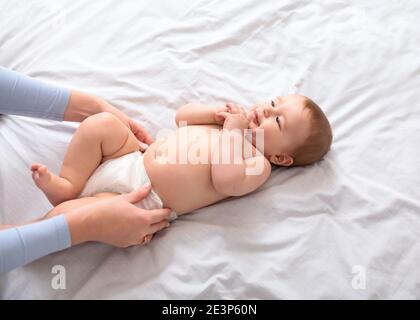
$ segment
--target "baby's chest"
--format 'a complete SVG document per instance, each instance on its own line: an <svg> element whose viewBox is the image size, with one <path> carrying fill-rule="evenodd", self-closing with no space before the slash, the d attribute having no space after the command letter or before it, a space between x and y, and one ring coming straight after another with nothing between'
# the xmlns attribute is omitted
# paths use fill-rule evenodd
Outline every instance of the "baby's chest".
<svg viewBox="0 0 420 320"><path fill-rule="evenodd" d="M157 158L175 161L179 164L209 164L212 155L215 151L220 142L221 134L221 130L216 126L188 126L179 129L169 135L165 141L157 148L156 153Z"/></svg>

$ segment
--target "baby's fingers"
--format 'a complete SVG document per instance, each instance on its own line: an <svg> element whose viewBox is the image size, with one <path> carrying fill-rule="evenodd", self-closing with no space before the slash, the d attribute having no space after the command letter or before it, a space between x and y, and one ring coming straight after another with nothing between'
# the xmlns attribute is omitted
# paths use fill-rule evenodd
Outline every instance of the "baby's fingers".
<svg viewBox="0 0 420 320"><path fill-rule="evenodd" d="M229 113L234 114L244 114L246 113L244 108L241 106L237 104L230 102L226 104L226 108L227 107Z"/></svg>
<svg viewBox="0 0 420 320"><path fill-rule="evenodd" d="M235 106L233 102L227 102L225 105L228 112L231 112L234 107Z"/></svg>
<svg viewBox="0 0 420 320"><path fill-rule="evenodd" d="M149 145L140 141L139 142L139 148L141 152L145 152L146 150L149 146Z"/></svg>
<svg viewBox="0 0 420 320"><path fill-rule="evenodd" d="M230 113L225 111L220 111L215 114L215 120L217 124L223 125L224 121L225 121L228 115L230 115Z"/></svg>
<svg viewBox="0 0 420 320"><path fill-rule="evenodd" d="M232 115L228 112L224 111L218 111L216 115L225 119L229 116Z"/></svg>

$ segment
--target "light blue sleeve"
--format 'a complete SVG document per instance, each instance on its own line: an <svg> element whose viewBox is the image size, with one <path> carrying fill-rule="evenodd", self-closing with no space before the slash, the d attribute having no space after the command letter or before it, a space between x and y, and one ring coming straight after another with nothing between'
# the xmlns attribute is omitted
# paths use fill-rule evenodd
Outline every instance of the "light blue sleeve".
<svg viewBox="0 0 420 320"><path fill-rule="evenodd" d="M38 222L27 225L0 231L0 275L20 266L21 266L47 255L67 248L71 246L71 239L70 234L65 216L62 213L61 215Z"/></svg>
<svg viewBox="0 0 420 320"><path fill-rule="evenodd" d="M1 67L0 68L0 114L18 115L57 120L62 121L64 117L64 113L66 109L70 95L70 89L52 85L29 77L20 73Z"/></svg>

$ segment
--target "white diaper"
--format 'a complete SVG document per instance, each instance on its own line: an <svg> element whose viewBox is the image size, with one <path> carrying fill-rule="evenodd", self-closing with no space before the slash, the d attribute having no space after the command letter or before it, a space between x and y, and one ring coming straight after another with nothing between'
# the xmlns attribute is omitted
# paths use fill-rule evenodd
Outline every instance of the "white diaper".
<svg viewBox="0 0 420 320"><path fill-rule="evenodd" d="M144 158L140 150L117 158L109 160L101 164L94 172L88 180L84 188L79 197L87 197L102 192L129 193L137 189L150 181L144 166ZM153 190L143 200L136 204L139 207L145 209L158 209L162 208L163 204L159 196ZM176 212L172 212L170 219L173 220L177 218Z"/></svg>

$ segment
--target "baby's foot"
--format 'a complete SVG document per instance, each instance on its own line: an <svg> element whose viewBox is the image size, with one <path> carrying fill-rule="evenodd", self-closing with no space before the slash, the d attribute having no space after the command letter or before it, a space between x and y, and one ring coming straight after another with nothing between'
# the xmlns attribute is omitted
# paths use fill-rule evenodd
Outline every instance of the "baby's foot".
<svg viewBox="0 0 420 320"><path fill-rule="evenodd" d="M41 164L34 164L31 166L32 176L33 180L39 189L41 189L51 203L51 204L55 206L66 200L69 200L73 195L70 182L63 178L59 177L54 174L50 172L46 166Z"/></svg>

